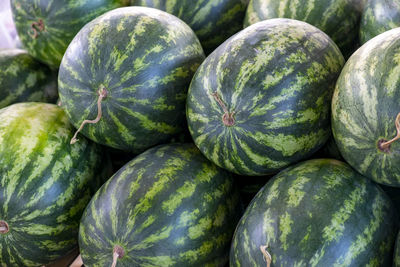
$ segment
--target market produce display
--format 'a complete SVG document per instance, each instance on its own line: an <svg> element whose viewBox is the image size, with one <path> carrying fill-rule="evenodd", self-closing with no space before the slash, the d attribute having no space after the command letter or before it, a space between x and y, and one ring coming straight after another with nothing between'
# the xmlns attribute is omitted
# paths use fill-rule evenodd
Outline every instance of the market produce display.
<svg viewBox="0 0 400 267"><path fill-rule="evenodd" d="M289 19L271 19L250 26L228 40L211 54L201 65L193 78L188 92L187 107L188 126L195 143L207 158L219 166L236 173L244 175L263 175L274 172L311 155L325 143L330 134L330 101L336 80L344 63L342 54L330 38L320 30L306 23Z"/></svg>
<svg viewBox="0 0 400 267"><path fill-rule="evenodd" d="M122 168L98 191L91 201L82 217L79 235L79 242L83 262L88 266L111 266L114 260L120 266L223 266L227 262L231 238L241 213L238 190L230 174L207 161L193 144L173 144L158 146L149 150L137 157Z"/></svg>
<svg viewBox="0 0 400 267"><path fill-rule="evenodd" d="M400 0L367 0L362 14L360 26L360 41L362 45L374 37L386 31L390 30L394 28L400 27Z"/></svg>
<svg viewBox="0 0 400 267"><path fill-rule="evenodd" d="M53 72L45 65L37 61L24 50L16 49L5 49L0 51L0 108L2 108L18 102L30 101L51 102L55 103L58 97L57 86L57 74Z"/></svg>
<svg viewBox="0 0 400 267"><path fill-rule="evenodd" d="M62 105L74 126L79 129L84 120L92 120L99 116L97 123L85 125L80 132L95 142L123 150L139 153L150 147L168 140L173 136L183 131L185 116L185 102L189 83L193 74L204 58L203 50L195 34L185 23L174 16L156 9L143 7L125 7L108 12L84 26L71 43L64 56L59 73L59 92Z"/></svg>
<svg viewBox="0 0 400 267"><path fill-rule="evenodd" d="M355 47L358 38L358 23L361 13L361 1L347 0L320 0L316 1L304 0L300 1L296 0L250 0L244 23L245 27L263 20L275 18L288 18L303 21L315 26L323 31L331 37L339 47L344 55L350 56Z"/></svg>
<svg viewBox="0 0 400 267"><path fill-rule="evenodd" d="M110 10L127 4L127 0L58 0L54 1L44 0L11 0L14 21L16 25L19 37L24 47L28 50L29 54L52 67L53 68L58 68L64 53L72 39L85 24L100 15Z"/></svg>
<svg viewBox="0 0 400 267"><path fill-rule="evenodd" d="M230 257L230 266L267 266L264 258L268 261L272 261L272 266L390 266L392 259L392 251L397 234L398 218L391 201L378 186L353 170L346 164L336 160L326 159L318 159L304 162L291 167L281 172L271 179L259 192L250 204L238 225L233 239Z"/></svg>
<svg viewBox="0 0 400 267"><path fill-rule="evenodd" d="M79 222L84 209L94 193L109 175L106 171L109 165L108 159L103 157L99 146L82 138L81 142L73 147L69 143L74 130L63 110L53 104L37 103L18 103L0 110L0 260L2 266L38 266L49 263L57 258L66 254L77 246L77 238Z"/></svg>
<svg viewBox="0 0 400 267"><path fill-rule="evenodd" d="M178 0L165 0L161 1L157 0L131 0L131 5L145 6L160 9L178 17L187 23L194 31L198 37L206 53L209 54L222 43L231 36L241 30L248 0L221 0L217 1L203 0Z"/></svg>
<svg viewBox="0 0 400 267"><path fill-rule="evenodd" d="M0 267L148 267L171 266L246 267L343 266L400 267L400 159L400 27L400 0L34 0L0 0L1 14L13 15L15 24L0 19L0 82ZM21 42L15 42L15 48L4 50L1 44L10 44L8 31L16 28Z"/></svg>
<svg viewBox="0 0 400 267"><path fill-rule="evenodd" d="M379 183L400 187L400 160L397 155L400 150L400 143L394 138L400 130L399 120L400 104L399 100L400 94L400 89L398 85L400 80L399 72L400 66L400 27L386 32L372 39L355 52L345 65L337 82L332 102L332 128L335 139L342 156L357 171Z"/></svg>

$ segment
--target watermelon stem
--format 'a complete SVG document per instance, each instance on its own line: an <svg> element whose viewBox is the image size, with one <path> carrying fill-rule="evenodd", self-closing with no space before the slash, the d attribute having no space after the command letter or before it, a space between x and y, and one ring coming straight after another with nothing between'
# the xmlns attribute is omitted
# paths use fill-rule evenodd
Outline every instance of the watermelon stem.
<svg viewBox="0 0 400 267"><path fill-rule="evenodd" d="M235 123L234 117L233 117L235 112L229 112L226 106L217 92L214 92L212 95L217 102L220 106L224 112L224 115L222 116L222 120L224 124L224 125L229 127L234 125Z"/></svg>
<svg viewBox="0 0 400 267"><path fill-rule="evenodd" d="M36 39L38 35L38 31L40 32L44 31L44 23L42 19L39 19L38 22L34 22L31 24L31 28L33 33L29 33L33 39Z"/></svg>
<svg viewBox="0 0 400 267"><path fill-rule="evenodd" d="M0 234L5 234L9 232L9 227L7 222L2 220L0 220Z"/></svg>
<svg viewBox="0 0 400 267"><path fill-rule="evenodd" d="M78 141L77 136L77 135L83 128L85 124L94 124L98 122L101 118L102 116L102 112L101 103L104 98L106 98L107 94L106 88L102 85L101 85L99 90L98 93L99 97L98 98L97 104L98 112L97 117L93 120L84 120L81 124L79 128L75 133L73 137L70 142L70 144L73 144L77 142Z"/></svg>
<svg viewBox="0 0 400 267"><path fill-rule="evenodd" d="M263 257L267 264L267 267L270 267L272 260L272 258L270 254L267 250L268 246L260 246L260 249L263 255Z"/></svg>
<svg viewBox="0 0 400 267"><path fill-rule="evenodd" d="M400 139L400 114L399 112L396 118L395 123L397 134L394 138L388 141L382 140L381 139L378 143L378 148L384 152L389 152L390 147L391 143L395 142L396 140Z"/></svg>
<svg viewBox="0 0 400 267"><path fill-rule="evenodd" d="M116 267L117 262L118 258L122 258L124 255L124 251L122 247L117 245L116 245L113 250L113 261L111 267Z"/></svg>

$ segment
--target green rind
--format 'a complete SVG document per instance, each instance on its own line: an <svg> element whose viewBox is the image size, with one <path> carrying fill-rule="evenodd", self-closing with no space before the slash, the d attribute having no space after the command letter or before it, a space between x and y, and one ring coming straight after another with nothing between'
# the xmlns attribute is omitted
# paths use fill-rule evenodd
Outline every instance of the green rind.
<svg viewBox="0 0 400 267"><path fill-rule="evenodd" d="M0 109L18 102L49 102L53 103L58 99L57 84L57 77L56 73L51 71L48 67L38 62L24 51L19 49L5 49L0 51Z"/></svg>
<svg viewBox="0 0 400 267"><path fill-rule="evenodd" d="M170 144L153 148L138 156L117 172L95 195L86 209L80 224L79 242L81 255L85 266L111 266L114 247L118 245L124 249L124 257L117 259L117 266L133 267L138 266L223 266L227 263L230 244L234 229L241 214L238 191L230 174L219 168L205 159L193 144Z"/></svg>
<svg viewBox="0 0 400 267"><path fill-rule="evenodd" d="M267 250L272 257L272 266L390 266L392 261L392 251L397 232L398 217L393 205L387 196L376 184L357 173L346 164L336 160L326 159L319 159L304 162L291 167L283 171L270 180L252 201L239 223L235 232L232 244L230 258L230 266L267 266L259 246L267 246Z"/></svg>
<svg viewBox="0 0 400 267"><path fill-rule="evenodd" d="M47 64L53 68L58 68L62 59L64 53L72 39L85 24L100 15L112 9L122 6L126 0L52 0L12 0L11 3L14 21L18 32L19 37L23 45L30 55ZM32 28L32 23L37 23L41 19L44 23L44 31L38 33L36 38L33 37L34 32Z"/></svg>
<svg viewBox="0 0 400 267"><path fill-rule="evenodd" d="M131 5L145 6L160 9L176 16L183 20L191 27L198 37L204 49L206 54L209 54L222 43L227 39L242 29L242 22L244 18L248 2L248 0L221 0L217 1L201 0L132 0Z"/></svg>
<svg viewBox="0 0 400 267"><path fill-rule="evenodd" d="M272 173L309 156L323 145L330 135L330 124L329 119L331 98L336 80L344 63L344 59L337 47L329 37L321 31L306 23L288 19L271 19L248 27L229 39L211 54L198 69L190 85L187 102L187 117L189 129L195 143L207 158L219 166L238 174L257 176ZM225 112L213 95L217 93L229 112L234 114L234 126L225 126L222 119Z"/></svg>
<svg viewBox="0 0 400 267"><path fill-rule="evenodd" d="M353 0L264 0L250 0L246 15L244 22L245 27L260 21L273 18L287 18L294 19L306 22L320 29L330 36L334 42L338 45L341 50L346 57L351 55L358 36L358 26L361 13L361 1Z"/></svg>
<svg viewBox="0 0 400 267"><path fill-rule="evenodd" d="M109 167L109 160L103 157L100 147L83 139L72 147L69 143L74 131L64 112L56 105L40 103L19 103L0 110L0 220L7 221L10 231L5 234L0 234L0 261L3 266L39 266L47 264L64 255L77 246L79 221L84 210L92 195L104 180L106 173L100 174Z"/></svg>
<svg viewBox="0 0 400 267"><path fill-rule="evenodd" d="M396 28L400 26L400 0L381 1L383 0L369 0L365 5L361 18L360 31L360 41L362 45L374 37L389 30Z"/></svg>
<svg viewBox="0 0 400 267"><path fill-rule="evenodd" d="M110 11L87 24L74 38L64 56L59 73L59 91L62 104L74 126L78 128L85 119L94 119L97 115L98 90L104 86L108 94L102 102L102 117L98 123L85 126L82 131L84 135L98 143L123 150L139 153L150 147L167 141L183 130L185 118L185 104L187 89L193 74L205 57L200 44L194 33L184 22L172 15L156 9L143 7L127 7Z"/></svg>
<svg viewBox="0 0 400 267"><path fill-rule="evenodd" d="M389 140L396 136L395 119L400 110L400 92L399 88L400 80L400 29L393 29L372 39L361 47L347 62L337 82L332 102L332 130L337 145L344 159L357 171L379 183L399 187L400 183L400 159L397 155L400 151L400 142L391 143L389 153L385 153L378 148L378 142L382 139Z"/></svg>

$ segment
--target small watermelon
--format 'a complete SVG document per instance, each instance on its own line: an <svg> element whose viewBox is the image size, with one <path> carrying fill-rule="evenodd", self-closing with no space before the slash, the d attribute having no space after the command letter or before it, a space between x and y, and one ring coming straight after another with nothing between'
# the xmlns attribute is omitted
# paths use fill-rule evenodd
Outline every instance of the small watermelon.
<svg viewBox="0 0 400 267"><path fill-rule="evenodd" d="M141 154L127 164L99 189L87 207L80 224L79 240L81 255L85 265L95 267L112 266L143 266L183 267L192 266L224 266L228 261L229 248L234 229L242 211L239 200L239 194L231 175L208 161L193 144L170 144L155 147Z"/></svg>
<svg viewBox="0 0 400 267"><path fill-rule="evenodd" d="M308 157L322 146L330 135L330 102L335 83L345 61L337 46L326 34L307 23L289 19L272 19L253 24L232 37L214 51L200 66L190 85L187 102L187 116L189 129L195 143L207 158L219 166L241 175L259 176L273 173L293 163Z"/></svg>
<svg viewBox="0 0 400 267"><path fill-rule="evenodd" d="M204 52L194 32L182 21L176 17L160 10L144 7L126 7L110 11L85 25L70 44L61 63L59 74L59 92L62 105L74 126L79 128L85 120L96 119L97 123L85 125L80 132L97 143L134 153L139 153L154 145L167 142L174 136L183 131L185 124L185 103L189 84L193 74L204 59Z"/></svg>
<svg viewBox="0 0 400 267"><path fill-rule="evenodd" d="M79 222L84 209L94 193L107 178L110 165L109 159L103 156L101 148L97 145L83 138L79 144L72 146L68 143L73 134L74 130L63 110L56 105L41 103L19 103L0 109L0 252L0 266L38 266L47 264L66 254L77 247Z"/></svg>
<svg viewBox="0 0 400 267"><path fill-rule="evenodd" d="M18 32L19 37L23 45L32 56L54 68L58 68L64 53L73 38L84 25L93 19L109 10L122 6L128 0L26 0L12 0L11 3L14 21Z"/></svg>
<svg viewBox="0 0 400 267"><path fill-rule="evenodd" d="M5 49L0 51L0 108L2 108L18 102L49 102L53 103L58 99L57 84L57 76L56 72L52 72L47 66L37 61L26 52L26 51L18 49Z"/></svg>
<svg viewBox="0 0 400 267"><path fill-rule="evenodd" d="M333 159L317 159L300 163L281 172L272 178L261 190L252 201L245 212L236 229L231 248L230 261L230 267L242 266L249 267L267 266L266 261L273 266L339 266L348 267L371 266L390 266L392 259L392 252L398 229L398 216L392 203L386 194L373 182L354 171L351 167L344 163Z"/></svg>

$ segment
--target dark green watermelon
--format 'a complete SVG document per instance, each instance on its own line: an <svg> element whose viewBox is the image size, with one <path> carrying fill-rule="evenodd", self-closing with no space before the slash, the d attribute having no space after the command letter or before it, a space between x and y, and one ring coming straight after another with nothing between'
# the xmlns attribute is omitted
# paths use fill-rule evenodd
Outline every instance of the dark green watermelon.
<svg viewBox="0 0 400 267"><path fill-rule="evenodd" d="M49 65L54 68L58 68L64 53L73 38L84 25L93 19L107 11L121 6L127 4L127 0L26 0L11 0L11 4L14 20L18 33L20 39L23 45L32 56Z"/></svg>
<svg viewBox="0 0 400 267"><path fill-rule="evenodd" d="M18 49L5 49L0 51L0 108L19 102L24 102L28 101L33 102L50 102L54 103L58 98L57 85L57 74L53 72L45 65L37 61L29 55L28 55L26 51Z"/></svg>
<svg viewBox="0 0 400 267"><path fill-rule="evenodd" d="M400 141L396 141L388 145L382 146L385 142L390 140L397 135L396 124L396 119L400 110L400 27L386 32L372 39L355 52L347 62L337 82L332 102L332 127L334 138L343 158L355 169L363 175L372 179L376 182L387 185L400 187Z"/></svg>
<svg viewBox="0 0 400 267"><path fill-rule="evenodd" d="M273 18L288 18L303 21L315 26L329 35L338 46L346 57L351 55L358 38L358 26L362 9L362 5L360 0L296 0L250 0L244 23L245 27L260 21Z"/></svg>
<svg viewBox="0 0 400 267"><path fill-rule="evenodd" d="M35 103L18 103L0 110L0 260L1 266L39 266L50 263L77 247L79 222L84 209L95 191L109 176L109 159L103 156L101 148L95 144L84 139L78 144L71 146L69 142L74 130L63 110L53 104Z"/></svg>
<svg viewBox="0 0 400 267"><path fill-rule="evenodd" d="M398 215L392 203L386 194L374 183L356 172L343 162L331 159L318 159L300 163L281 172L272 178L254 198L237 226L232 244L230 258L230 266L267 266L263 256L268 252L273 260L271 266L341 266L345 267L374 266L390 266L392 261L392 252L397 232Z"/></svg>
<svg viewBox="0 0 400 267"><path fill-rule="evenodd" d="M231 36L242 29L242 23L244 18L248 0L220 0L216 1L204 0L162 0L131 0L131 5L145 6L160 9L178 17L187 23L194 31L198 37L206 53L209 54L223 42Z"/></svg>
<svg viewBox="0 0 400 267"><path fill-rule="evenodd" d="M368 0L365 6L361 17L360 34L360 39L362 45L374 37L384 32L400 26L400 0Z"/></svg>
<svg viewBox="0 0 400 267"><path fill-rule="evenodd" d="M234 229L241 214L238 190L230 174L206 160L193 144L169 144L155 147L138 156L117 172L95 195L87 207L80 224L79 242L82 259L86 266L111 266L114 254L118 266L134 267L139 266L222 266L227 263L230 244Z"/></svg>
<svg viewBox="0 0 400 267"><path fill-rule="evenodd" d="M106 95L101 103L102 115L98 123L85 125L82 130L83 134L96 142L122 150L138 153L157 144L169 141L173 137L183 131L185 124L185 103L189 84L193 74L205 57L200 44L194 33L184 22L172 15L156 9L143 7L125 7L108 12L89 23L74 38L64 56L59 73L59 91L62 105L74 126L78 128L85 119L92 120L99 114L98 102L100 91Z"/></svg>
<svg viewBox="0 0 400 267"><path fill-rule="evenodd" d="M187 116L189 129L195 143L207 158L219 166L241 175L263 175L273 173L295 162L308 157L322 146L330 136L330 102L336 80L344 63L342 54L330 38L315 27L303 22L287 19L270 19L248 27L229 39L212 53L199 68L192 80L187 99Z"/></svg>

